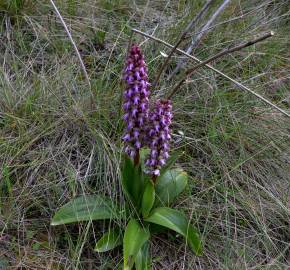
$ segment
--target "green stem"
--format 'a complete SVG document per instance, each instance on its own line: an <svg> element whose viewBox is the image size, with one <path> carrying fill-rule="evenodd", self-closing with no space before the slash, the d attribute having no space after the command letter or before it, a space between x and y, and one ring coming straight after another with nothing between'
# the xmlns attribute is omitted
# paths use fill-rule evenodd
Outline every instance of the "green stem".
<svg viewBox="0 0 290 270"><path fill-rule="evenodd" d="M138 166L140 161L140 154L138 149L134 158L134 166Z"/></svg>

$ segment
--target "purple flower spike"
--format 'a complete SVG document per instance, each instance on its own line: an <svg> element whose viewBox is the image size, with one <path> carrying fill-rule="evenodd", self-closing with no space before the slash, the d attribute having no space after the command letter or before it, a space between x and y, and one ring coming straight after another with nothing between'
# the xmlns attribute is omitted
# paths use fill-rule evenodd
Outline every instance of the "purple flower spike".
<svg viewBox="0 0 290 270"><path fill-rule="evenodd" d="M126 89L124 93L124 100L123 107L125 114L123 118L126 123L126 133L123 137L123 141L125 142L126 146L125 150L127 154L135 160L135 161L139 159L139 150L145 143L146 130L144 125L147 121L149 109L149 95L150 93L148 89L149 84L148 82L147 67L140 49L137 45L133 45L130 50L127 59L123 77L126 83Z"/></svg>
<svg viewBox="0 0 290 270"><path fill-rule="evenodd" d="M149 169L149 173L150 173L155 177L159 176L161 167L165 164L169 156L168 152L169 150L169 143L171 136L171 131L170 127L173 115L172 112L172 106L170 100L158 100L155 104L153 110L149 115L148 121L151 126L148 130L147 134L149 145L151 151L146 163Z"/></svg>

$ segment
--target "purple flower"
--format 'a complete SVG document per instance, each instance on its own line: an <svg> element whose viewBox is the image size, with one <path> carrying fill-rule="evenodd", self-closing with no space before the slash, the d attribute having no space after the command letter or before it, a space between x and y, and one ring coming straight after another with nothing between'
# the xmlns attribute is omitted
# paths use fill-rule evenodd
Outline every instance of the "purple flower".
<svg viewBox="0 0 290 270"><path fill-rule="evenodd" d="M125 151L130 157L134 158L138 155L140 147L144 146L146 133L145 126L147 122L148 115L149 109L149 97L148 99L150 93L148 89L149 84L148 82L147 67L140 49L137 45L133 45L130 50L126 61L126 65L123 78L126 83L126 89L124 93L124 99L123 108L125 113L123 118L126 123L126 133L123 137L123 141L126 143Z"/></svg>
<svg viewBox="0 0 290 270"><path fill-rule="evenodd" d="M161 167L165 164L169 156L168 152L169 150L169 143L171 136L171 131L170 127L173 115L172 112L172 106L170 100L157 100L154 107L152 113L151 111L149 115L148 122L151 126L147 129L147 139L149 144L150 150L150 154L146 161L146 164L149 169L149 173L150 173L156 177L160 175L160 171Z"/></svg>

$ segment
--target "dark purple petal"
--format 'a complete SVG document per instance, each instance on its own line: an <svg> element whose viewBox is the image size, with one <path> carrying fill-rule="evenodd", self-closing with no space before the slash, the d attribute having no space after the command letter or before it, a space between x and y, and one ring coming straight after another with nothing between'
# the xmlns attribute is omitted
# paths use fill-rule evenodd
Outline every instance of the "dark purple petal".
<svg viewBox="0 0 290 270"><path fill-rule="evenodd" d="M153 175L158 176L160 175L160 170L159 169L155 169L153 172Z"/></svg>
<svg viewBox="0 0 290 270"><path fill-rule="evenodd" d="M166 153L163 153L163 157L166 161L169 157L169 156L168 152L164 152Z"/></svg>
<svg viewBox="0 0 290 270"><path fill-rule="evenodd" d="M129 134L125 134L127 135L123 136L123 140L127 142L128 142L132 139L131 138Z"/></svg>
<svg viewBox="0 0 290 270"><path fill-rule="evenodd" d="M139 92L139 88L137 84L136 83L133 87L134 93L138 94Z"/></svg>
<svg viewBox="0 0 290 270"><path fill-rule="evenodd" d="M136 95L133 99L133 103L134 105L138 105L140 100L141 99L137 96Z"/></svg>
<svg viewBox="0 0 290 270"><path fill-rule="evenodd" d="M137 70L135 73L136 74L134 74L137 80L140 81L142 78L141 79L140 74Z"/></svg>
<svg viewBox="0 0 290 270"><path fill-rule="evenodd" d="M128 110L130 108L131 104L130 102L127 102L123 104L123 106L124 110Z"/></svg>
<svg viewBox="0 0 290 270"><path fill-rule="evenodd" d="M149 135L151 137L153 137L155 133L155 130L151 129L150 128Z"/></svg>
<svg viewBox="0 0 290 270"><path fill-rule="evenodd" d="M132 113L132 117L136 118L137 114L138 114L138 110L135 108L133 108L131 112Z"/></svg>
<svg viewBox="0 0 290 270"><path fill-rule="evenodd" d="M136 128L133 132L134 139L135 137L136 139L139 138L140 135L140 131L137 129Z"/></svg>
<svg viewBox="0 0 290 270"><path fill-rule="evenodd" d="M140 141L136 141L134 145L136 148L136 149L140 149L141 147L141 142Z"/></svg>
<svg viewBox="0 0 290 270"><path fill-rule="evenodd" d="M143 101L140 105L141 110L144 111L147 109L148 105L148 104L144 102Z"/></svg>
<svg viewBox="0 0 290 270"><path fill-rule="evenodd" d="M126 77L126 81L129 83L132 83L134 81L134 77L131 75L130 75Z"/></svg>
<svg viewBox="0 0 290 270"><path fill-rule="evenodd" d="M129 121L127 124L127 130L129 130L133 129L134 125L134 122L133 121Z"/></svg>
<svg viewBox="0 0 290 270"><path fill-rule="evenodd" d="M166 162L165 159L160 159L159 162L160 166L164 166Z"/></svg>

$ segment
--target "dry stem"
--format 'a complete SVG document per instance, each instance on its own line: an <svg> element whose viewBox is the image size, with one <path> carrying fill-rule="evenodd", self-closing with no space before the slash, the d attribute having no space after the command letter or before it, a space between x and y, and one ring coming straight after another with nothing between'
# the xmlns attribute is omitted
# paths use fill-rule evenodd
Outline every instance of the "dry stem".
<svg viewBox="0 0 290 270"><path fill-rule="evenodd" d="M226 7L230 2L230 0L224 0L224 1L218 8L214 13L209 19L205 25L203 26L201 30L195 38L193 38L191 43L186 52L190 54L197 43L201 40L205 33L207 33L210 28L211 25L219 15ZM182 66L185 63L183 62L179 62L176 67L170 75L168 79L171 79L178 71Z"/></svg>
<svg viewBox="0 0 290 270"><path fill-rule="evenodd" d="M90 92L92 100L92 108L93 106L94 96L92 92L90 80L87 72L83 61L78 49L66 24L63 18L53 0L50 0L51 3L55 11L63 26L73 46L80 63L82 69L85 77L90 89Z"/></svg>
<svg viewBox="0 0 290 270"><path fill-rule="evenodd" d="M201 10L191 21L187 26L182 34L178 40L175 45L170 52L165 61L161 67L152 85L153 87L151 88L153 88L157 85L161 75L163 71L166 67L168 65L169 61L179 45L183 42L182 41L188 38L188 32L193 25L197 22L208 8L213 1L214 0L209 0L204 6Z"/></svg>
<svg viewBox="0 0 290 270"><path fill-rule="evenodd" d="M178 91L182 84L186 81L187 77L191 75L199 68L221 57L233 52L238 51L242 49L252 45L256 43L260 42L274 35L274 32L270 32L254 40L252 40L232 48L227 49L217 54L198 64L192 68L187 70L184 77L181 80L174 88L170 95L168 97L170 100L174 94Z"/></svg>

